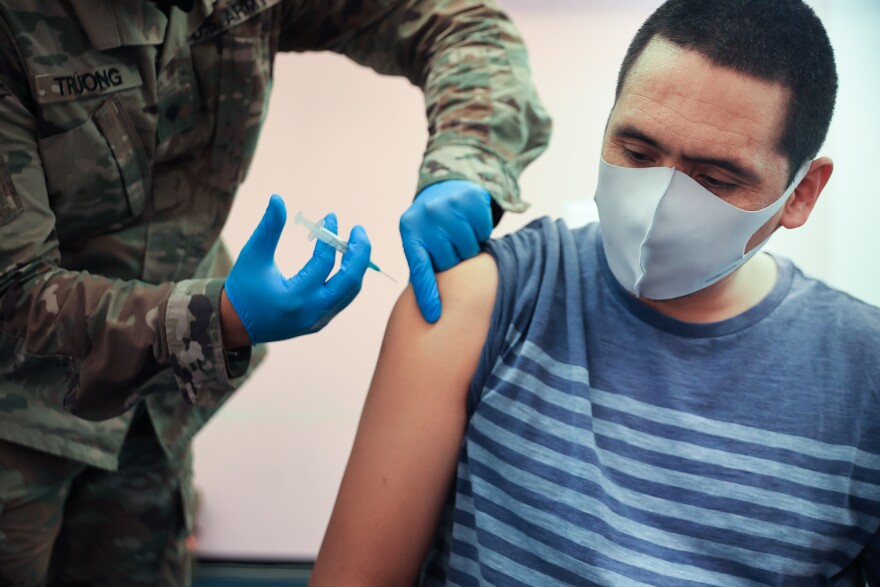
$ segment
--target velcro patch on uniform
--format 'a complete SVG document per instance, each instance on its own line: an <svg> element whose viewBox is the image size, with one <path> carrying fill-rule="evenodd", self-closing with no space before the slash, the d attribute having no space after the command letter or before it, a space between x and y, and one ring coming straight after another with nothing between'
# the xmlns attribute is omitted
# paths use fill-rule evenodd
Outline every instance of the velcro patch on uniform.
<svg viewBox="0 0 880 587"><path fill-rule="evenodd" d="M190 38L191 43L197 43L244 22L259 13L279 3L281 0L232 0L228 2L218 2L213 13L192 34Z"/></svg>
<svg viewBox="0 0 880 587"><path fill-rule="evenodd" d="M138 72L120 64L98 67L93 70L41 74L33 76L34 89L37 101L42 104L62 102L94 97L121 91L141 86L143 82Z"/></svg>

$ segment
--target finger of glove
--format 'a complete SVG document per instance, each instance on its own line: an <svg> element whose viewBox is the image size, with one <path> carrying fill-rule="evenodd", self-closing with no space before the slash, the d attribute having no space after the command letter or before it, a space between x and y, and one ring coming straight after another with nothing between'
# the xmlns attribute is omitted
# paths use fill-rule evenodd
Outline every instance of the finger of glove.
<svg viewBox="0 0 880 587"><path fill-rule="evenodd" d="M410 242L421 245L428 252L430 260L430 265L438 272L446 270L458 264L462 259L454 247L451 236L441 226L431 226L429 234L423 234L421 239L410 238Z"/></svg>
<svg viewBox="0 0 880 587"><path fill-rule="evenodd" d="M405 254L410 270L410 280L420 311L427 322L434 323L440 318L442 307L431 258L428 251L419 241L405 240L403 244Z"/></svg>
<svg viewBox="0 0 880 587"><path fill-rule="evenodd" d="M360 226L355 226L350 233L348 250L343 256L339 271L325 284L325 292L329 299L329 303L334 304L353 293L356 295L360 290L364 276L369 264L371 252L371 244L365 230Z"/></svg>
<svg viewBox="0 0 880 587"><path fill-rule="evenodd" d="M318 239L312 256L297 274L287 280L288 286L292 288L299 288L314 289L324 284L333 268L337 251L330 245ZM337 220L335 214L326 215L323 226L335 234L337 230Z"/></svg>
<svg viewBox="0 0 880 587"><path fill-rule="evenodd" d="M323 329L334 317L348 306L355 298L359 292L355 291L349 294L344 298L336 302L328 309L323 311L322 315L314 323L305 333L309 334L317 332Z"/></svg>
<svg viewBox="0 0 880 587"><path fill-rule="evenodd" d="M274 258L274 254L281 234L286 222L286 207L281 197L274 193L270 199L268 206L260 222L242 250L240 257L244 257L248 263L270 260Z"/></svg>
<svg viewBox="0 0 880 587"><path fill-rule="evenodd" d="M324 217L323 222L323 227L334 234L338 234L338 222L335 213L329 213Z"/></svg>
<svg viewBox="0 0 880 587"><path fill-rule="evenodd" d="M456 264L462 260L471 258L477 254L480 250L480 246L476 232L474 227L465 216L456 213L444 221L444 225L438 228L437 239L448 239L451 244L458 259L454 262ZM439 265L435 263L439 270Z"/></svg>
<svg viewBox="0 0 880 587"><path fill-rule="evenodd" d="M488 239L491 234L493 228L491 204L491 196L486 190L475 185L473 190L479 193L469 192L474 194L460 208L462 214L466 217L474 232L478 242L481 243Z"/></svg>

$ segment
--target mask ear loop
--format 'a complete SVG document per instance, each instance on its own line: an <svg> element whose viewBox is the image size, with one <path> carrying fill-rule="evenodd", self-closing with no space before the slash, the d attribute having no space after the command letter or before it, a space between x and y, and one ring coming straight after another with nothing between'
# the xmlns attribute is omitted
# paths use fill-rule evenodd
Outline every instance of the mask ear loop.
<svg viewBox="0 0 880 587"><path fill-rule="evenodd" d="M813 161L809 160L801 166L792 181L780 197L780 198L763 209L755 212L758 213L765 211L771 208L775 208L770 215L770 217L786 205L788 199L794 192L806 176ZM744 248L748 245L748 239L743 245L743 257L751 256L761 249L767 243L774 233L772 233L755 246L752 250L747 253Z"/></svg>
<svg viewBox="0 0 880 587"><path fill-rule="evenodd" d="M633 285L635 296L641 296L640 285L646 275L646 270L644 264L645 257L644 252L647 242L655 225L657 213L664 199L667 195L676 172L676 168L672 167L672 173L670 173L669 178L663 190L663 194L657 202L652 216L651 223L647 231L639 248L639 263L640 275Z"/></svg>

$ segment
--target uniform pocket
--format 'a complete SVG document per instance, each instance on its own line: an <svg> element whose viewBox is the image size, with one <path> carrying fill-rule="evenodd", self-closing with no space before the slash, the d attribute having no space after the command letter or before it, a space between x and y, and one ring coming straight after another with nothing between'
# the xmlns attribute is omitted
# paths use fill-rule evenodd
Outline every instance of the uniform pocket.
<svg viewBox="0 0 880 587"><path fill-rule="evenodd" d="M59 240L63 243L116 229L127 224L143 213L150 182L149 164L137 133L117 97L109 99L83 124L69 131L41 139L39 143L51 206L56 217L56 228Z"/></svg>
<svg viewBox="0 0 880 587"><path fill-rule="evenodd" d="M259 37L238 37L230 35L222 37L221 75L217 111L217 124L212 157L212 185L224 191L233 191L244 179L251 164L266 111L271 87L270 59L266 39Z"/></svg>

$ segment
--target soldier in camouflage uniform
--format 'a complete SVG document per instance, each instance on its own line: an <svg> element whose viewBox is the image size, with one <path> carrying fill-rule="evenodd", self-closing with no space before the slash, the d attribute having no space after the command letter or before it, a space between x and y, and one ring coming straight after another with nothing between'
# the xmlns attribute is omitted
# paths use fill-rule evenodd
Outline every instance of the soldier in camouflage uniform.
<svg viewBox="0 0 880 587"><path fill-rule="evenodd" d="M496 222L501 210L524 210L516 182L521 170L546 148L551 126L530 82L525 50L514 27L492 2L452 0L3 0L0 4L0 585L74 584L79 585L177 585L189 582L184 538L192 527L190 439L258 364L262 349L237 320L242 308L228 312L224 283L232 264L219 238L237 189L248 171L266 109L276 51L333 50L383 73L405 76L425 92L430 134L413 205L400 222L415 285L417 261L439 270L455 263L429 247L420 252L413 243L431 242L452 218L452 204L474 198L474 183L489 192ZM418 206L434 188L430 219Z"/></svg>

